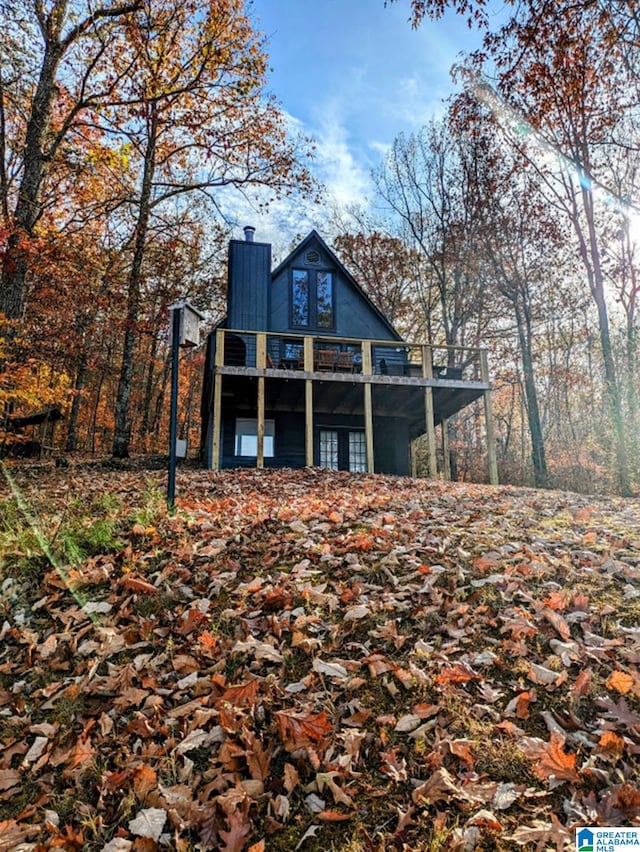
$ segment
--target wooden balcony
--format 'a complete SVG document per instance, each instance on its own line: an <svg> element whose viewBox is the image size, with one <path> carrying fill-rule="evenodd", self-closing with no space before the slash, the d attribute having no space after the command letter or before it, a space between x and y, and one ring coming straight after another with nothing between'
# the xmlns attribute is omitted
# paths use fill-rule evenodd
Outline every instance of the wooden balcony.
<svg viewBox="0 0 640 852"><path fill-rule="evenodd" d="M319 336L251 332L238 330L219 329L216 334L215 370L220 374L342 381L458 388L471 385L483 390L489 383L486 350L478 348L451 347L393 341L365 340Z"/></svg>
<svg viewBox="0 0 640 852"><path fill-rule="evenodd" d="M376 414L401 410L407 412L413 436L427 433L432 472L436 470L435 425L442 423L444 428L448 418L478 398L484 396L488 440L492 441L490 418L490 382L486 349L451 347L408 342L260 332L218 328L215 341L213 402L214 418L218 420L222 402L222 378L257 399L256 408L258 421L264 420L265 402L270 410L298 410L306 412L308 456L307 463L312 464L311 448L314 412L330 409L361 413L364 417L368 449L368 469L373 471L373 444L372 427L374 404ZM213 440L213 466L219 456L219 441ZM491 461L490 480L498 479ZM349 389L362 386L358 395ZM257 379L257 389L251 392L250 387ZM269 388L269 398L265 397L265 387ZM258 452L258 466L263 462Z"/></svg>

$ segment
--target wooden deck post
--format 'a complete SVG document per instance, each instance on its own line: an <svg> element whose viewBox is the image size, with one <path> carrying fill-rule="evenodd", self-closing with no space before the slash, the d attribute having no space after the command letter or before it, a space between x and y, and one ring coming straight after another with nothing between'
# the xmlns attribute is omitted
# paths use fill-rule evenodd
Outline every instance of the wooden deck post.
<svg viewBox="0 0 640 852"><path fill-rule="evenodd" d="M313 416L313 381L307 378L305 381L305 465L311 467L314 463L314 450L313 439L314 435ZM304 366L305 372L313 372L313 337L304 337Z"/></svg>
<svg viewBox="0 0 640 852"><path fill-rule="evenodd" d="M426 387L424 392L425 396L425 425L427 437L428 467L430 477L436 478L438 473L437 464L437 455L434 416L433 391L432 387ZM422 363L423 377L427 379L433 379L433 373L432 347L428 345L422 345Z"/></svg>
<svg viewBox="0 0 640 852"><path fill-rule="evenodd" d="M364 395L364 409L365 435L367 466L367 472L373 473L375 465L374 458L373 412L372 399L372 386L370 382L366 382L363 387ZM364 340L362 343L362 374L370 377L373 373L372 350L370 341Z"/></svg>
<svg viewBox="0 0 640 852"><path fill-rule="evenodd" d="M264 376L259 376L257 380L257 437L256 466L259 470L264 467L264 446L265 424L265 380ZM259 332L256 336L256 367L260 369L266 369L266 334Z"/></svg>
<svg viewBox="0 0 640 852"><path fill-rule="evenodd" d="M305 465L311 467L314 463L314 456L313 437L314 433L313 420L313 381L308 378L305 382Z"/></svg>
<svg viewBox="0 0 640 852"><path fill-rule="evenodd" d="M261 376L257 380L257 438L256 461L256 467L260 469L264 467L264 447L265 425L265 378Z"/></svg>
<svg viewBox="0 0 640 852"><path fill-rule="evenodd" d="M225 344L224 332L221 328L216 331L216 347L214 365L215 372L214 377L213 414L212 443L211 466L213 470L219 470L220 466L221 449L222 429L221 415L222 409L222 383L223 377L217 370L217 368L224 365L224 342Z"/></svg>
<svg viewBox="0 0 640 852"><path fill-rule="evenodd" d="M448 418L443 418L441 422L442 436L442 445L444 465L443 469L444 473L444 477L447 481L451 481L451 463L450 454Z"/></svg>
<svg viewBox="0 0 640 852"><path fill-rule="evenodd" d="M367 467L367 472L374 473L374 451L373 428L372 388L369 382L364 385L364 404L365 432Z"/></svg>
<svg viewBox="0 0 640 852"><path fill-rule="evenodd" d="M491 390L489 389L483 392L484 400L485 428L487 447L487 456L489 476L489 480L492 485L499 485L493 420L491 398ZM490 381L488 363L488 359L486 350L481 350L480 355L481 377L482 381L488 384Z"/></svg>

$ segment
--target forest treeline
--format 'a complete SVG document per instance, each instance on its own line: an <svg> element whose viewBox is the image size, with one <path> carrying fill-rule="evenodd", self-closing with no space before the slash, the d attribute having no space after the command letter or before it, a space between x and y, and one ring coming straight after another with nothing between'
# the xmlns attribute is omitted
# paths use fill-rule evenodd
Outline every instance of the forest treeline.
<svg viewBox="0 0 640 852"><path fill-rule="evenodd" d="M333 246L350 270L407 339L456 346L487 346L491 352L499 473L504 482L632 494L640 481L638 413L638 266L640 247L640 115L640 21L636 2L519 1L500 30L491 30L487 2L399 0L413 11L415 26L450 5L485 29L483 48L455 69L459 90L443 114L412 135L399 135L373 176L374 194L366 208L336 210L331 223ZM224 310L225 248L229 233L220 211L220 191L260 191L272 197L316 193L308 167L313 142L291 137L277 103L266 94L267 48L240 0L115 0L96 10L83 0L21 1L0 7L6 39L0 55L0 152L3 344L0 394L8 433L13 415L55 404L65 408L58 434L59 449L126 454L166 448L169 371L168 304L186 295L214 321ZM481 419L471 407L450 425L459 476L483 478ZM196 445L202 357L198 350L182 359L180 432Z"/></svg>

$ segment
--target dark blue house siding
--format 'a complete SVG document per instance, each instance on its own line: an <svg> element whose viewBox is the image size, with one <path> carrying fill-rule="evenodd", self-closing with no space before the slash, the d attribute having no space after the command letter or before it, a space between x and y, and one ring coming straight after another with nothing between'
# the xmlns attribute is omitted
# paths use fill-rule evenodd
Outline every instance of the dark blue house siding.
<svg viewBox="0 0 640 852"><path fill-rule="evenodd" d="M264 419L275 421L275 457L264 459L265 467L283 467L300 468L305 466L305 426L304 415L296 413L271 412L267 411ZM222 467L226 468L243 467L255 467L256 458L244 457L235 456L235 428L236 418L250 418L256 416L256 412L244 410L227 411L223 419L222 457Z"/></svg>
<svg viewBox="0 0 640 852"><path fill-rule="evenodd" d="M410 438L408 422L405 418L386 418L374 417L374 463L376 472L389 474L410 475L411 469L409 448L410 444Z"/></svg>
<svg viewBox="0 0 640 852"><path fill-rule="evenodd" d="M366 300L358 289L354 286L326 253L322 251L319 242L311 241L304 249L288 258L286 267L278 269L272 280L271 290L269 331L303 333L370 339L388 340L399 339L392 332L388 324L372 308L371 303ZM308 328L309 331L291 326L291 277L293 268L320 271L328 271L333 274L334 290L333 294L335 325L333 329ZM318 263L311 264L307 262L306 257L310 250L318 252Z"/></svg>
<svg viewBox="0 0 640 852"><path fill-rule="evenodd" d="M375 472L404 475L410 475L409 445L409 432L407 422L404 418L383 418L375 417L374 422L374 440ZM305 419L303 414L295 412L267 412L264 418L275 421L274 457L264 459L265 467L281 467L300 468L305 466ZM255 417L256 412L245 408L225 412L223 419L222 452L221 467L226 468L255 467L256 459L249 457L239 457L235 455L235 428L236 418ZM314 422L314 463L319 464L319 433L321 429L352 430L364 430L363 416L326 414L318 413Z"/></svg>
<svg viewBox="0 0 640 852"><path fill-rule="evenodd" d="M263 331L267 329L269 320L269 285L271 277L271 244L233 240L229 243L229 275L227 328L251 331Z"/></svg>

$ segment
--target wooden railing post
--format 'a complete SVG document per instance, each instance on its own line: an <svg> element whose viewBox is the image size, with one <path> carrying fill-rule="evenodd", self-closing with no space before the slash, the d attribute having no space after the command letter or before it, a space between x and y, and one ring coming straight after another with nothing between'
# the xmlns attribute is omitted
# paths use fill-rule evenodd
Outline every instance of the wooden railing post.
<svg viewBox="0 0 640 852"><path fill-rule="evenodd" d="M487 460L488 464L489 480L492 485L498 485L499 483L492 409L491 390L489 388L483 392L484 399L485 429L487 445ZM487 350L480 350L480 360L481 378L483 382L489 384L490 382Z"/></svg>
<svg viewBox="0 0 640 852"><path fill-rule="evenodd" d="M304 368L305 372L313 372L314 363L313 350L313 338L305 336L304 341Z"/></svg>
<svg viewBox="0 0 640 852"><path fill-rule="evenodd" d="M371 342L367 340L362 340L362 375L370 375L373 373L372 362L372 349Z"/></svg>
<svg viewBox="0 0 640 852"><path fill-rule="evenodd" d="M265 333L258 333L256 336L256 367L260 369L266 369L267 337Z"/></svg>

